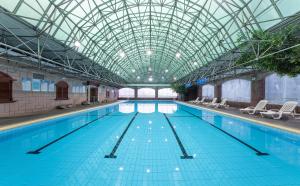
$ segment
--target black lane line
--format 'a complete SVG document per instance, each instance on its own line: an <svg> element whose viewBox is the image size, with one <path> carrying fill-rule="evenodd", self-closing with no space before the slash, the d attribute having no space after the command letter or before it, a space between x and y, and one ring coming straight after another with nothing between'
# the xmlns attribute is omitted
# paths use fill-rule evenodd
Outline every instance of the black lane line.
<svg viewBox="0 0 300 186"><path fill-rule="evenodd" d="M181 156L181 159L193 159L193 156L188 155L188 154L182 143L173 126L169 119L164 112L163 116L164 115L170 127L171 128L174 135L180 148L182 152L183 156Z"/></svg>
<svg viewBox="0 0 300 186"><path fill-rule="evenodd" d="M125 129L118 140L114 147L109 155L105 155L104 158L111 158L115 159L117 156L115 154L124 137L126 133L135 119L139 112L136 112L132 119L130 121Z"/></svg>
<svg viewBox="0 0 300 186"><path fill-rule="evenodd" d="M42 150L57 142L73 133L85 127L102 118L109 115L111 113L107 113L107 114L101 116L81 126L58 138L41 147L37 149L32 151L28 151L27 154L40 154Z"/></svg>
<svg viewBox="0 0 300 186"><path fill-rule="evenodd" d="M236 137L231 134L220 128L215 125L214 124L202 119L201 117L194 114L190 112L183 109L181 109L188 113L201 120L206 122L213 127L227 135L236 140L242 144L256 152L256 155L261 156L265 156L270 154L263 152L262 152L249 144L248 144L240 139Z"/></svg>
<svg viewBox="0 0 300 186"><path fill-rule="evenodd" d="M109 115L110 116L126 116L130 115L130 113L128 114L121 114ZM79 115L82 116L100 116L98 115Z"/></svg>
<svg viewBox="0 0 300 186"><path fill-rule="evenodd" d="M170 117L194 117L192 116L174 116L170 115L172 116L167 116Z"/></svg>

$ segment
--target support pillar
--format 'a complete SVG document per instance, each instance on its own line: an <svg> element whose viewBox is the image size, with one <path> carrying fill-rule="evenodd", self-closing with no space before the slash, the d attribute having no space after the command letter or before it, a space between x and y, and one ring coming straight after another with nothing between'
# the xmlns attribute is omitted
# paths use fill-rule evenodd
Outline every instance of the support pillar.
<svg viewBox="0 0 300 186"><path fill-rule="evenodd" d="M91 96L90 98L91 93L89 92L91 91L90 87L91 89L90 85L87 85L87 101L90 105L90 100Z"/></svg>
<svg viewBox="0 0 300 186"><path fill-rule="evenodd" d="M136 86L134 89L134 99L137 99L138 97L138 88Z"/></svg>
<svg viewBox="0 0 300 186"><path fill-rule="evenodd" d="M217 102L220 102L222 98L222 83L221 82L217 82L215 85L214 90L214 97L217 98Z"/></svg>
<svg viewBox="0 0 300 186"><path fill-rule="evenodd" d="M158 97L158 87L155 87L155 98L157 101Z"/></svg>
<svg viewBox="0 0 300 186"><path fill-rule="evenodd" d="M256 79L254 78L251 82L251 105L254 106L260 101L260 100L265 99L265 78L260 79Z"/></svg>
<svg viewBox="0 0 300 186"><path fill-rule="evenodd" d="M197 86L197 97L199 97L199 99L202 99L202 86Z"/></svg>

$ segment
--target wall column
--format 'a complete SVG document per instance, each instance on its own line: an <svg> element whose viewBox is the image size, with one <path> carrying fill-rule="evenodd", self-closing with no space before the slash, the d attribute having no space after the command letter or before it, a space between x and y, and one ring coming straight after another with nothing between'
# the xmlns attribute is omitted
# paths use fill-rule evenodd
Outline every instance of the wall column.
<svg viewBox="0 0 300 186"><path fill-rule="evenodd" d="M138 97L138 88L136 86L134 89L134 99L137 99Z"/></svg>
<svg viewBox="0 0 300 186"><path fill-rule="evenodd" d="M202 99L202 86L199 86L198 84L197 89L197 97L199 97L199 99Z"/></svg>
<svg viewBox="0 0 300 186"><path fill-rule="evenodd" d="M255 79L251 81L251 105L254 106L261 100L265 99L265 78L261 78L263 79Z"/></svg>
<svg viewBox="0 0 300 186"><path fill-rule="evenodd" d="M215 85L214 90L214 97L217 98L217 101L220 102L222 98L222 83L221 82L217 82Z"/></svg>
<svg viewBox="0 0 300 186"><path fill-rule="evenodd" d="M90 105L90 90L91 92L90 87L91 89L90 85L87 85L87 101Z"/></svg>
<svg viewBox="0 0 300 186"><path fill-rule="evenodd" d="M155 87L155 99L158 99L158 87Z"/></svg>

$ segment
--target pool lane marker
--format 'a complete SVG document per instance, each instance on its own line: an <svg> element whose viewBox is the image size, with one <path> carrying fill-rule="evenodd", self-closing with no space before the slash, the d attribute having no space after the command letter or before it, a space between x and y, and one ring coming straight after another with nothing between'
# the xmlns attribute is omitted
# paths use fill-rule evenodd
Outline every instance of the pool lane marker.
<svg viewBox="0 0 300 186"><path fill-rule="evenodd" d="M270 154L263 152L262 152L249 144L248 144L240 139L236 137L222 129L218 127L212 123L209 122L205 120L199 116L196 115L190 112L185 110L186 109L181 109L184 110L186 112L199 119L206 122L213 127L227 135L236 140L242 144L246 146L256 152L256 155L261 156L265 156Z"/></svg>
<svg viewBox="0 0 300 186"><path fill-rule="evenodd" d="M37 149L32 151L28 151L27 154L40 154L42 150L43 150L53 144L59 141L73 133L85 127L102 118L109 115L111 113L107 113L107 114L101 116L81 126L71 131L56 139L41 147Z"/></svg>
<svg viewBox="0 0 300 186"><path fill-rule="evenodd" d="M175 129L174 128L174 127L165 113L163 114L167 121L173 133L180 148L182 152L183 156L181 156L181 159L193 159L193 156L188 155L188 154L181 141Z"/></svg>
<svg viewBox="0 0 300 186"><path fill-rule="evenodd" d="M118 148L127 132L131 125L135 119L139 112L136 112L132 119L130 121L125 129L118 140L113 149L109 155L105 155L104 158L110 158L114 159L118 157L115 154Z"/></svg>

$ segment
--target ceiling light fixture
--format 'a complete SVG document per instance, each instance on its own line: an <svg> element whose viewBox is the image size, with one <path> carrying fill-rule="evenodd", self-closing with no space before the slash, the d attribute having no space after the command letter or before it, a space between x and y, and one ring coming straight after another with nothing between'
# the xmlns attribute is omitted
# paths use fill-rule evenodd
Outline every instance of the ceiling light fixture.
<svg viewBox="0 0 300 186"><path fill-rule="evenodd" d="M178 59L182 56L181 55L178 51L176 54L176 58Z"/></svg>
<svg viewBox="0 0 300 186"><path fill-rule="evenodd" d="M135 72L137 71L134 69L132 69L133 74Z"/></svg>
<svg viewBox="0 0 300 186"><path fill-rule="evenodd" d="M78 41L75 41L74 45L77 49L78 48L81 46L81 43Z"/></svg>
<svg viewBox="0 0 300 186"><path fill-rule="evenodd" d="M153 81L153 78L151 77L150 76L148 80L151 82Z"/></svg>
<svg viewBox="0 0 300 186"><path fill-rule="evenodd" d="M125 52L121 50L119 53L119 55L122 59L123 58L126 56Z"/></svg>
<svg viewBox="0 0 300 186"><path fill-rule="evenodd" d="M152 55L152 52L149 48L146 52L146 53L148 56Z"/></svg>
<svg viewBox="0 0 300 186"><path fill-rule="evenodd" d="M165 73L168 73L168 69L167 70L166 68Z"/></svg>

